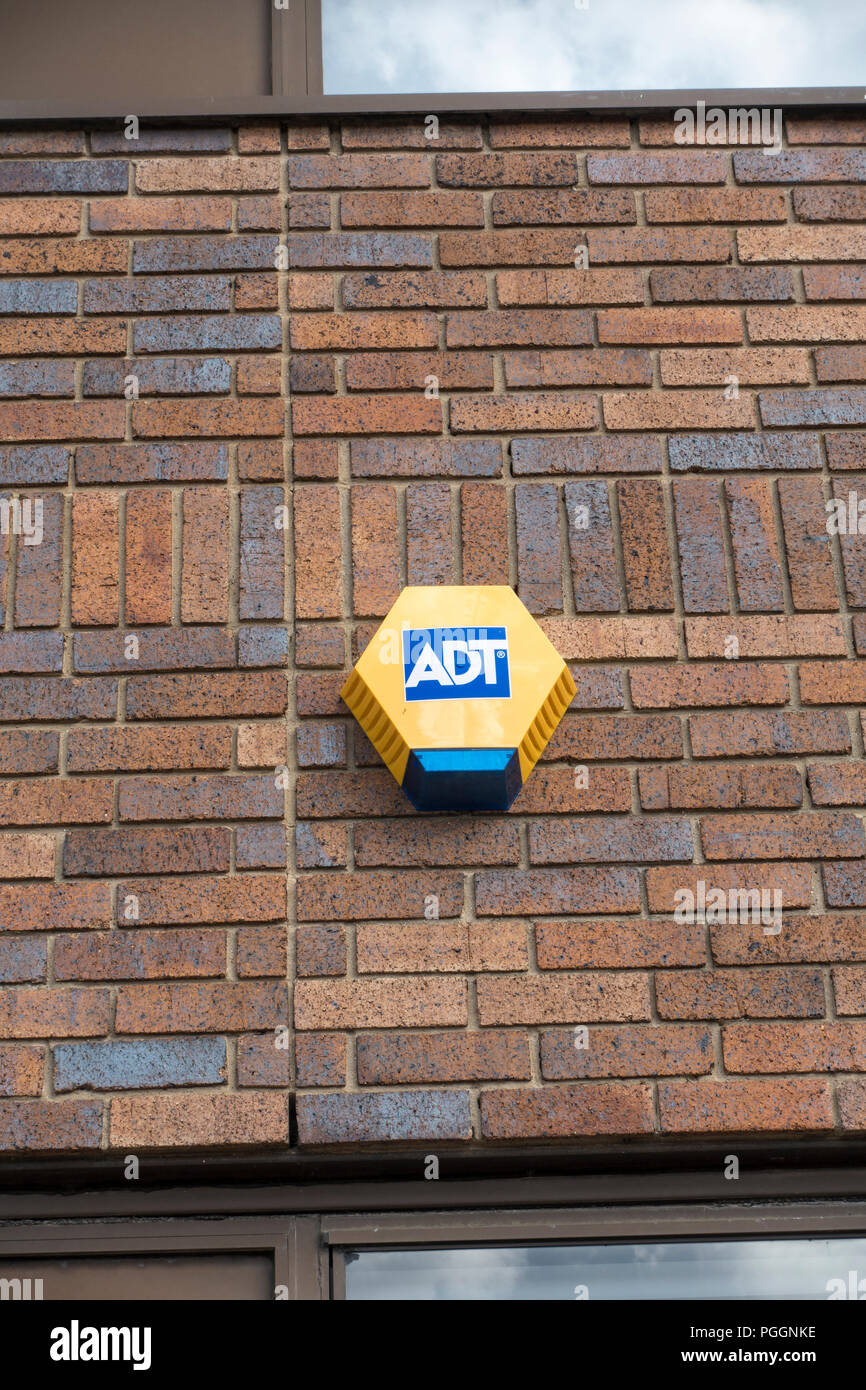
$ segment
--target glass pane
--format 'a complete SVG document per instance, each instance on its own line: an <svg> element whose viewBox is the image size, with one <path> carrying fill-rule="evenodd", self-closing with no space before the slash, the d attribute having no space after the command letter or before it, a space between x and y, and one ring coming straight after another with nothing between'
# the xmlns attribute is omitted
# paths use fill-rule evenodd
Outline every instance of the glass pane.
<svg viewBox="0 0 866 1390"><path fill-rule="evenodd" d="M750 1299L823 1300L866 1296L866 1238L795 1239L637 1244L502 1247L353 1252L346 1255L346 1297L353 1300L627 1300L703 1300Z"/></svg>
<svg viewBox="0 0 866 1390"><path fill-rule="evenodd" d="M516 0L438 0L323 0L324 91L329 94L636 90L862 85L866 68L866 6L858 0L732 0L732 4L708 5L689 0Z"/></svg>

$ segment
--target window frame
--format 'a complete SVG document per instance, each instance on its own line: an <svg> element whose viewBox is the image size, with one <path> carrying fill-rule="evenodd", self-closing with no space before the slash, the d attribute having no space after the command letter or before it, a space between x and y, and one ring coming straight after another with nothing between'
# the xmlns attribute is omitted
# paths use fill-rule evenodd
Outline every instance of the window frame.
<svg viewBox="0 0 866 1390"><path fill-rule="evenodd" d="M322 1237L330 1252L330 1300L346 1301L346 1254L356 1251L533 1245L656 1243L692 1242L707 1239L792 1239L813 1237L866 1235L866 1201L815 1204L796 1202L754 1204L736 1203L577 1208L542 1211L485 1211L366 1214L322 1217Z"/></svg>

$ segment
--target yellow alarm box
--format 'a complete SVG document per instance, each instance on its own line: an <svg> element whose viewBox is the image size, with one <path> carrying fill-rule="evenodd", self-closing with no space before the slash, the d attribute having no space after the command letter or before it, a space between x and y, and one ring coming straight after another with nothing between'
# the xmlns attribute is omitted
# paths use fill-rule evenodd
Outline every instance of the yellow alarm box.
<svg viewBox="0 0 866 1390"><path fill-rule="evenodd" d="M509 807L540 756L577 689L566 664L513 590L506 586L406 586L356 664L341 693L344 700L418 811L502 811Z"/></svg>

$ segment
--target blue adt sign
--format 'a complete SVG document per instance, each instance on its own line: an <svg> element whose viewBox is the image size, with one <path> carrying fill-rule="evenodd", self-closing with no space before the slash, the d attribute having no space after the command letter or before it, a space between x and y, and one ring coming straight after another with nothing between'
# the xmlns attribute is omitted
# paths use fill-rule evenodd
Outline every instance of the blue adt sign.
<svg viewBox="0 0 866 1390"><path fill-rule="evenodd" d="M511 691L507 631L505 627L463 628L404 629L403 634L403 671L406 702L477 699L509 699Z"/></svg>

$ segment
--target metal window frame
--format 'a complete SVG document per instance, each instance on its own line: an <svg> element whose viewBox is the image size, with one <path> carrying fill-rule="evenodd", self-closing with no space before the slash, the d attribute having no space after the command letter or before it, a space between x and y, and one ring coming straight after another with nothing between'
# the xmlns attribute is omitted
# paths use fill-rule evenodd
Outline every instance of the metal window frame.
<svg viewBox="0 0 866 1390"><path fill-rule="evenodd" d="M77 1256L98 1255L135 1257L145 1255L265 1253L273 1260L274 1284L288 1289L288 1301L319 1301L327 1297L327 1256L321 1244L318 1218L289 1216L279 1218L246 1216L194 1221L166 1218L137 1221L69 1222L57 1224L45 1222L29 1223L0 1228L0 1260L29 1259L68 1259Z"/></svg>
<svg viewBox="0 0 866 1390"><path fill-rule="evenodd" d="M484 112L602 114L630 114L668 111L705 101L708 106L751 106L820 111L844 107L863 112L864 88L837 87L669 89L550 92L484 92L324 95L321 0L290 0L289 8L277 10L271 0L261 0L271 8L271 93L240 99L214 94L204 111L200 100L132 93L123 105L90 92L72 101L54 100L0 101L0 122L10 124L39 124L55 122L122 123L132 103L139 118L149 121L193 120L202 123L244 119L356 114L379 115L425 115L429 113Z"/></svg>
<svg viewBox="0 0 866 1390"><path fill-rule="evenodd" d="M833 1204L787 1203L612 1207L527 1211L452 1212L364 1214L322 1218L322 1237L331 1253L330 1298L335 1301L346 1301L346 1255L357 1250L423 1249L513 1245L652 1242L665 1243L719 1239L798 1238L866 1234L866 1201Z"/></svg>
<svg viewBox="0 0 866 1390"><path fill-rule="evenodd" d="M417 1249L538 1244L660 1242L767 1237L796 1238L866 1234L866 1198L835 1201L700 1202L554 1207L435 1210L385 1211L372 1209L314 1215L224 1216L193 1220L164 1217L139 1220L86 1220L16 1222L0 1227L0 1260L66 1259L86 1255L137 1256L150 1254L267 1253L273 1260L275 1285L285 1285L289 1301L344 1301L346 1297L346 1255L354 1250Z"/></svg>

